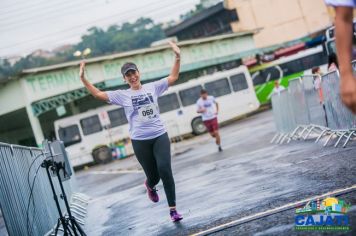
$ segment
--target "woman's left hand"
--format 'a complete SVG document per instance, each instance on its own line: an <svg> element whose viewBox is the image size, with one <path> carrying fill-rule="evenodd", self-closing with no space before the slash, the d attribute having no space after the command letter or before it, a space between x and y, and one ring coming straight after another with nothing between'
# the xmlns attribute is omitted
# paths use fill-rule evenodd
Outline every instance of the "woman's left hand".
<svg viewBox="0 0 356 236"><path fill-rule="evenodd" d="M180 56L180 49L174 42L170 41L167 43L169 43L172 49L176 56L177 57L179 58Z"/></svg>

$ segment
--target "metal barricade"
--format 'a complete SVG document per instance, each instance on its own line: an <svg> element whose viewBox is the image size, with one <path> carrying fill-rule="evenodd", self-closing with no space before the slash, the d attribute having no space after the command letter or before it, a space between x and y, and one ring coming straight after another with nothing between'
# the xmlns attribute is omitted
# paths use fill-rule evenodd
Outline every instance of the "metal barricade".
<svg viewBox="0 0 356 236"><path fill-rule="evenodd" d="M325 147L330 140L335 135L339 137L335 145L336 147L343 138L347 138L343 146L345 147L348 142L355 131L354 130L356 127L356 116L342 103L340 95L339 86L340 80L338 71L332 71L322 76L322 88L324 93L324 97L326 112L328 119L328 126L332 131L324 145Z"/></svg>
<svg viewBox="0 0 356 236"><path fill-rule="evenodd" d="M46 171L40 166L45 158L44 151L38 148L32 148L2 143L0 143L0 206L9 235L44 235L53 229L57 222L59 215L56 207ZM71 199L73 192L73 182L75 177L73 175L70 180L63 182L63 186L68 199ZM58 197L60 193L60 187L57 177L51 177ZM66 213L64 202L60 200L60 207L63 213Z"/></svg>
<svg viewBox="0 0 356 236"><path fill-rule="evenodd" d="M310 119L307 106L306 100L304 95L303 86L301 78L295 78L297 79L290 80L289 83L289 87L288 89L290 93L290 98L292 108L295 118L295 120L296 124L301 125L307 125L310 123Z"/></svg>
<svg viewBox="0 0 356 236"><path fill-rule="evenodd" d="M271 142L272 144L275 140L279 140L282 135L283 135L282 126L282 117L281 104L280 93L276 93L271 96L272 110L276 128L277 132L273 138L272 138Z"/></svg>
<svg viewBox="0 0 356 236"><path fill-rule="evenodd" d="M305 131L309 128L310 120L307 103L305 97L303 84L301 78L295 78L297 79L290 80L288 89L290 96L290 105L293 112L294 119L295 121L296 127L292 134L291 135L292 139L294 137L301 138Z"/></svg>
<svg viewBox="0 0 356 236"><path fill-rule="evenodd" d="M289 84L288 92L283 91L279 94L273 94L272 99L273 114L276 123L277 133L273 138L271 142L277 141L277 143L282 143L287 137L289 143L292 139L301 138L307 139L313 131L316 135L316 142L326 135L329 135L324 144L325 147L333 136L339 137L334 145L336 147L345 138L344 148L351 139L356 136L356 116L342 103L340 95L339 86L340 80L338 71L333 71L326 74L321 77L318 75L307 75L291 80ZM353 64L354 71L356 67L356 60Z"/></svg>
<svg viewBox="0 0 356 236"><path fill-rule="evenodd" d="M275 119L276 126L278 133L271 141L272 142L276 141L278 143L283 143L286 138L291 139L290 135L295 128L296 126L292 109L291 108L289 91L288 90L284 90L279 92L272 95L272 101L273 113L276 120Z"/></svg>
<svg viewBox="0 0 356 236"><path fill-rule="evenodd" d="M327 125L327 118L325 110L324 101L323 91L321 87L321 75L305 75L301 77L303 87L304 95L306 103L309 120L309 129L308 127L305 137L304 135L304 140L307 139L312 132L316 133L319 137L325 133L328 130Z"/></svg>
<svg viewBox="0 0 356 236"><path fill-rule="evenodd" d="M319 75L305 75L301 77L302 79L303 87L308 111L310 120L309 122L312 124L321 126L326 127L327 125L327 119L324 108L323 107L323 93L321 87L321 76Z"/></svg>

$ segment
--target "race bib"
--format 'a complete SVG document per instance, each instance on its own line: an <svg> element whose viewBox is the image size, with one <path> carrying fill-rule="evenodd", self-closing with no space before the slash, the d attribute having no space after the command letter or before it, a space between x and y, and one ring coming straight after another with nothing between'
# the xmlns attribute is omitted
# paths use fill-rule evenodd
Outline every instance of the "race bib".
<svg viewBox="0 0 356 236"><path fill-rule="evenodd" d="M138 108L138 112L139 118L141 121L149 121L151 119L155 118L158 113L156 106L153 104L147 104L149 105L145 105Z"/></svg>

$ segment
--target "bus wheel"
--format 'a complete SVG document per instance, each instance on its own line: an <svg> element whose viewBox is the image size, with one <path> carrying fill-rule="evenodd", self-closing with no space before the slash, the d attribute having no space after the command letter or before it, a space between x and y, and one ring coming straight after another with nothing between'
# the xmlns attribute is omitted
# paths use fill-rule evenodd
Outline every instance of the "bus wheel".
<svg viewBox="0 0 356 236"><path fill-rule="evenodd" d="M94 149L92 153L94 159L96 163L103 164L110 162L112 160L112 156L111 149L109 147L105 146L101 146L101 147Z"/></svg>
<svg viewBox="0 0 356 236"><path fill-rule="evenodd" d="M207 130L201 118L202 117L196 117L198 118L194 118L191 124L193 132L195 135L199 135L205 133Z"/></svg>

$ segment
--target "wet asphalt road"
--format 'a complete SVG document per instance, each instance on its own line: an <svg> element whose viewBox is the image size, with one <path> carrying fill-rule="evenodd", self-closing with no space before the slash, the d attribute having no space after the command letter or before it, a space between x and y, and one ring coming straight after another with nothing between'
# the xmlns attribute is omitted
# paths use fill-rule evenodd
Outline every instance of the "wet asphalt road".
<svg viewBox="0 0 356 236"><path fill-rule="evenodd" d="M92 197L88 210L86 230L88 235L187 235L199 232L224 223L310 197L326 193L338 189L349 187L356 184L356 141L346 148L322 147L321 143L315 145L313 141L293 141L289 144L277 145L269 143L274 134L274 125L271 111L260 113L221 128L221 133L224 151L219 154L213 140L207 134L175 144L175 152L182 152L174 156L172 164L176 183L177 201L178 210L184 215L184 221L175 224L170 222L166 200L162 184L158 185L160 202L155 204L148 200L143 185L144 175L134 157L116 161L107 165L94 167L77 173L77 180L80 191ZM287 211L217 232L211 235L310 235L310 233L298 233L294 231L294 210ZM356 235L356 220L355 216L356 192L340 195L355 206L349 211L354 232L348 232L347 235ZM320 232L311 235L322 235Z"/></svg>

